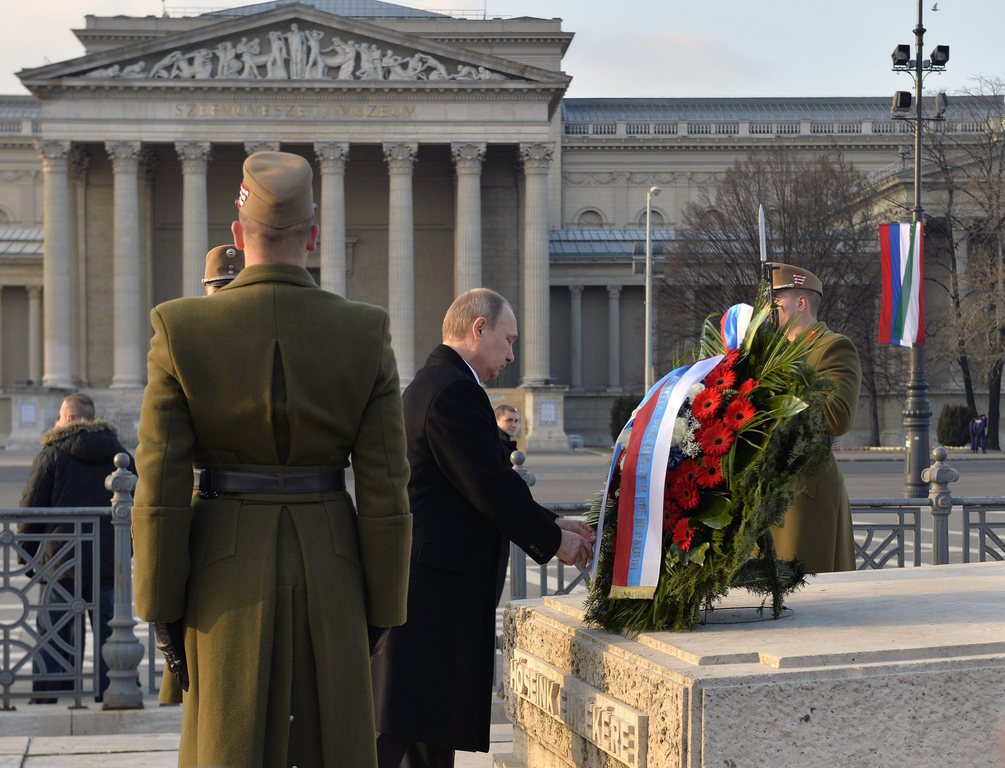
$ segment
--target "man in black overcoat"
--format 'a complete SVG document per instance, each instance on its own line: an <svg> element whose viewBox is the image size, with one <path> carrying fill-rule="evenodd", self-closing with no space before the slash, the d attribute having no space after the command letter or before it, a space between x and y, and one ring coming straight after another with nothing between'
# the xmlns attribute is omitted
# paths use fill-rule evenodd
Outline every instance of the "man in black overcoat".
<svg viewBox="0 0 1005 768"><path fill-rule="evenodd" d="M499 439L493 409L481 383L494 378L512 361L518 322L505 298L487 289L474 289L459 296L449 308L443 322L443 344L435 348L403 395L407 450L411 473L408 489L413 528L407 624L393 628L379 641L372 666L378 737L379 768L448 768L454 764L454 751L488 751L494 657L495 611L503 590L510 540L541 564L555 558L585 568L592 554L593 531L581 523L560 519L534 501L524 481L513 471Z"/></svg>

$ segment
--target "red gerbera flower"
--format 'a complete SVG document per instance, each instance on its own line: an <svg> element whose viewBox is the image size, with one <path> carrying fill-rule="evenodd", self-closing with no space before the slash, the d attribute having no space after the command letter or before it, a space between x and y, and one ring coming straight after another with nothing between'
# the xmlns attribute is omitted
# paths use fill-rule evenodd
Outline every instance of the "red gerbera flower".
<svg viewBox="0 0 1005 768"><path fill-rule="evenodd" d="M731 402L724 413L724 422L735 430L740 427L752 418L756 412L754 405L748 400L744 398L738 397Z"/></svg>
<svg viewBox="0 0 1005 768"><path fill-rule="evenodd" d="M740 387L738 391L738 395L744 396L748 395L753 389L759 385L759 381L751 379L747 379Z"/></svg>
<svg viewBox="0 0 1005 768"><path fill-rule="evenodd" d="M706 388L727 389L734 385L736 378L735 372L720 362L707 376L704 381Z"/></svg>
<svg viewBox="0 0 1005 768"><path fill-rule="evenodd" d="M698 419L700 423L705 423L716 415L721 405L722 401L722 396L721 392L715 389L707 388L694 397L691 406L693 415Z"/></svg>
<svg viewBox="0 0 1005 768"><path fill-rule="evenodd" d="M678 467L674 475L674 482L680 477L690 483L696 483L700 468L699 464L693 459L684 459Z"/></svg>
<svg viewBox="0 0 1005 768"><path fill-rule="evenodd" d="M700 501L700 495L696 479L690 479L681 477L676 480L671 489L672 496L675 502L681 509L686 511L695 509L698 505Z"/></svg>
<svg viewBox="0 0 1005 768"><path fill-rule="evenodd" d="M682 551L687 552L690 550L695 531L689 527L689 520L686 518L682 518L676 524L673 529L673 541Z"/></svg>
<svg viewBox="0 0 1005 768"><path fill-rule="evenodd" d="M671 502L669 508L664 504L663 528L664 533L671 533L674 529L678 522L682 517L682 510Z"/></svg>
<svg viewBox="0 0 1005 768"><path fill-rule="evenodd" d="M720 456L725 455L733 444L735 435L732 429L721 423L715 423L701 427L696 434L697 438L704 453L713 456Z"/></svg>
<svg viewBox="0 0 1005 768"><path fill-rule="evenodd" d="M717 457L710 455L704 456L704 464L700 469L697 480L700 487L710 489L715 488L724 483L724 478L721 467L721 460Z"/></svg>
<svg viewBox="0 0 1005 768"><path fill-rule="evenodd" d="M719 363L731 369L737 365L735 364L739 361L740 353L738 349L731 349L726 352L725 358Z"/></svg>

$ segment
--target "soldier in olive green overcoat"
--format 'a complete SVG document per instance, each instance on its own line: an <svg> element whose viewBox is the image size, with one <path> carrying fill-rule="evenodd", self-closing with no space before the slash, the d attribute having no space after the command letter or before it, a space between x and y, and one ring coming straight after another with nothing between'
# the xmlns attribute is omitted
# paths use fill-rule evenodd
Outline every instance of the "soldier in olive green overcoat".
<svg viewBox="0 0 1005 768"><path fill-rule="evenodd" d="M815 338L807 357L808 365L832 385L824 410L828 436L832 438L847 433L855 418L861 381L860 360L851 339L830 330L816 319L823 288L821 281L808 270L781 263L772 265L773 287L780 325L792 339L801 333L813 333ZM824 463L814 471L802 473L797 480L800 491L796 500L786 513L783 526L771 529L778 556L786 560L799 559L814 573L855 570L855 555L850 505L844 481L832 452Z"/></svg>
<svg viewBox="0 0 1005 768"><path fill-rule="evenodd" d="M411 532L399 382L383 309L348 301L318 288L303 265L317 241L310 166L296 155L268 152L246 159L233 245L245 252L246 268L211 299L183 298L155 307L137 455L139 483L133 517L137 614L153 623L182 620L190 686L184 697L179 765L251 768L258 766L374 766L375 750L367 626L386 627L404 622ZM356 507L345 489L343 471L352 459ZM198 493L192 493L193 466L202 469Z"/></svg>

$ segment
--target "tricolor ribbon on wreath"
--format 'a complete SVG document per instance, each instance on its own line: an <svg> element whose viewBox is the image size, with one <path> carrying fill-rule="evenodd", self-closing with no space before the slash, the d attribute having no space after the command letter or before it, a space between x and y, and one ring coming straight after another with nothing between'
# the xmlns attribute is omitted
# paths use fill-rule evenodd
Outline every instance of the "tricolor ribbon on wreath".
<svg viewBox="0 0 1005 768"><path fill-rule="evenodd" d="M700 383L723 359L725 355L715 355L678 368L667 374L653 385L625 426L615 445L610 470L601 501L598 531L603 531L605 515L613 481L624 452L620 496L617 509L617 530L614 547L614 564L610 598L648 599L653 596L659 579L663 555L663 512L666 474L676 419L695 384ZM728 350L739 348L751 319L754 308L744 303L732 307L724 314L721 323L721 334ZM594 551L591 579L595 578L601 540L598 534ZM626 445L622 438L628 429L631 433Z"/></svg>

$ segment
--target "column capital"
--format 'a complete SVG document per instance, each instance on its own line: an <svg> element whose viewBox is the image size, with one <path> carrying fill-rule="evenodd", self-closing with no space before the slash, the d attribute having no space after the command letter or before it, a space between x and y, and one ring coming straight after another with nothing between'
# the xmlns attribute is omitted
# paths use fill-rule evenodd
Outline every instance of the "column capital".
<svg viewBox="0 0 1005 768"><path fill-rule="evenodd" d="M244 143L244 147L246 155L250 155L260 151L279 151L280 147L280 142L274 141L249 141Z"/></svg>
<svg viewBox="0 0 1005 768"><path fill-rule="evenodd" d="M113 167L113 172L136 172L139 166L142 144L138 141L118 141L116 142L106 142L105 147L108 155L112 161Z"/></svg>
<svg viewBox="0 0 1005 768"><path fill-rule="evenodd" d="M568 289L573 300L581 300L584 290L584 286L578 285L568 285Z"/></svg>
<svg viewBox="0 0 1005 768"><path fill-rule="evenodd" d="M479 173L485 156L487 144L483 143L455 143L451 145L451 154L458 173Z"/></svg>
<svg viewBox="0 0 1005 768"><path fill-rule="evenodd" d="M51 140L35 140L36 149L43 162L44 171L49 172L57 170L67 171L71 146L71 141Z"/></svg>
<svg viewBox="0 0 1005 768"><path fill-rule="evenodd" d="M553 157L554 147L552 143L540 143L520 144L520 155L523 165L525 173L537 172L538 173L546 173L549 169Z"/></svg>
<svg viewBox="0 0 1005 768"><path fill-rule="evenodd" d="M199 172L205 172L212 153L212 142L195 142L176 142L174 147L181 162L184 173Z"/></svg>
<svg viewBox="0 0 1005 768"><path fill-rule="evenodd" d="M26 285L25 289L30 300L37 301L42 297L43 287L38 285Z"/></svg>
<svg viewBox="0 0 1005 768"><path fill-rule="evenodd" d="M351 145L347 142L317 142L313 145L322 173L335 173L344 172Z"/></svg>
<svg viewBox="0 0 1005 768"><path fill-rule="evenodd" d="M383 153L391 173L410 173L417 154L418 144L414 143L393 143L383 145Z"/></svg>
<svg viewBox="0 0 1005 768"><path fill-rule="evenodd" d="M623 286L619 285L608 285L606 287L608 294L610 300L618 299L623 288Z"/></svg>

